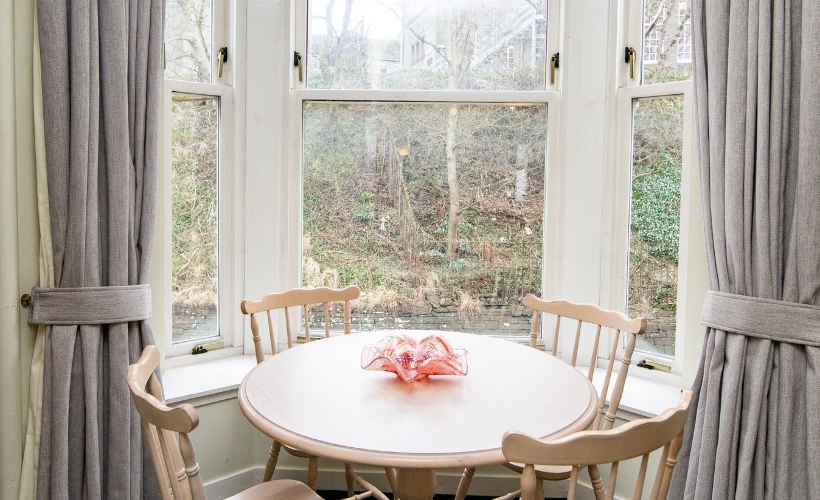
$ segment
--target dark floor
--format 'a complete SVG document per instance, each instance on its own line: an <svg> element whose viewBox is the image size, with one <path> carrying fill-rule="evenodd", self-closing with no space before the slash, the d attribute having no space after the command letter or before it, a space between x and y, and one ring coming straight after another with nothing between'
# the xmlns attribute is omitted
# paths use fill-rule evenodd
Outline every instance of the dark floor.
<svg viewBox="0 0 820 500"><path fill-rule="evenodd" d="M317 492L324 500L338 500L348 498L347 492L337 491L321 490ZM465 498L468 500L490 500L495 497L483 496L475 496L469 495ZM434 500L450 500L454 499L454 495L437 494ZM389 498L393 498L390 493L386 493ZM555 500L559 499L551 499Z"/></svg>
<svg viewBox="0 0 820 500"><path fill-rule="evenodd" d="M348 498L347 492L337 491L321 490L317 492L324 500L338 500ZM476 496L467 495L466 500L489 500L494 497ZM434 500L451 500L455 497L451 495L437 494ZM385 494L390 498L393 498L389 492Z"/></svg>

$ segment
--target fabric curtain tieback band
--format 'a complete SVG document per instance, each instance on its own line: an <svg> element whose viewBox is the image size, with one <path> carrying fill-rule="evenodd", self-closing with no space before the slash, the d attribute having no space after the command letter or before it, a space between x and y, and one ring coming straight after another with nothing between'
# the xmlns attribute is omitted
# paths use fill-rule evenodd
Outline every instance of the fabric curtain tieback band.
<svg viewBox="0 0 820 500"><path fill-rule="evenodd" d="M32 304L28 324L58 325L83 325L124 323L149 319L151 312L151 293L149 284L138 285L90 287L64 288L46 288L34 287L31 292Z"/></svg>
<svg viewBox="0 0 820 500"><path fill-rule="evenodd" d="M820 347L820 306L809 305L733 294L709 290L707 294L703 309L701 322L706 326L714 329L782 342Z"/></svg>

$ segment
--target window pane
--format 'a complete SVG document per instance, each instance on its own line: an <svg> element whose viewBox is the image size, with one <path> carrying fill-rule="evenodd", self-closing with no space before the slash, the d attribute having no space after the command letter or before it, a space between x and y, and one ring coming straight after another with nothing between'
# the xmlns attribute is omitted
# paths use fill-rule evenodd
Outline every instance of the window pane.
<svg viewBox="0 0 820 500"><path fill-rule="evenodd" d="M212 0L168 0L166 4L165 46L166 54L166 62L165 77L171 79L209 83L211 79L211 28Z"/></svg>
<svg viewBox="0 0 820 500"><path fill-rule="evenodd" d="M173 343L218 336L217 289L218 276L217 267L218 147L218 126L219 102L217 97L174 93L172 101L172 264Z"/></svg>
<svg viewBox="0 0 820 500"><path fill-rule="evenodd" d="M634 104L632 185L631 204L628 308L631 316L646 316L649 320L646 335L639 341L638 350L674 356L676 324L680 207L681 170L682 166L683 96L635 99Z"/></svg>
<svg viewBox="0 0 820 500"><path fill-rule="evenodd" d="M396 0L385 2L378 0L315 0L310 2L307 70L308 88L358 89L467 90L545 90L546 18L547 0L492 0L485 2L465 0Z"/></svg>
<svg viewBox="0 0 820 500"><path fill-rule="evenodd" d="M519 302L528 293L541 294L543 232L546 105L306 102L303 109L303 196L303 277L305 286L338 286L357 285L363 290L353 314L353 329L407 328L452 330L491 334L528 335L530 319Z"/></svg>
<svg viewBox="0 0 820 500"><path fill-rule="evenodd" d="M692 79L691 0L644 0L643 78L643 84L658 83Z"/></svg>

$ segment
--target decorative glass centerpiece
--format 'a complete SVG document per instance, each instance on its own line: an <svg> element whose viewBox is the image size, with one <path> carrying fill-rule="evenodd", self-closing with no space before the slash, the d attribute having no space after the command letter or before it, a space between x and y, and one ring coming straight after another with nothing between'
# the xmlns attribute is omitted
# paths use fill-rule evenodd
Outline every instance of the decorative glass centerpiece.
<svg viewBox="0 0 820 500"><path fill-rule="evenodd" d="M467 351L463 349L453 349L440 335L432 334L420 340L404 335L386 337L376 344L369 344L364 346L361 356L361 367L367 370L394 372L405 382L423 379L430 375L467 375Z"/></svg>

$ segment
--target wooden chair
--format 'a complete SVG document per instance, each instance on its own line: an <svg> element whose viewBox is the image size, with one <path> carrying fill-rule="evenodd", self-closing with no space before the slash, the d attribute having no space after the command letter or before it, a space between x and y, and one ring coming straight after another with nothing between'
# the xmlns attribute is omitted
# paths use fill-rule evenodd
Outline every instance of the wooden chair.
<svg viewBox="0 0 820 500"><path fill-rule="evenodd" d="M343 334L349 334L351 330L351 316L350 301L359 298L360 290L355 286L349 286L343 289L317 288L312 289L298 288L279 293L267 294L256 300L243 300L240 305L243 314L249 315L257 363L264 361L265 355L257 314L265 313L272 355L277 353L277 342L274 326L275 322L274 313L280 309L284 315L287 345L292 348L297 339L298 329L292 329L288 308L301 307L303 317L306 343L310 341L309 314L311 306L321 305L324 310L324 338L330 337L331 316L331 304L343 303ZM273 440L262 481L269 481L272 477L282 448L292 455L309 460L307 484L315 492L318 475L318 457L294 448L283 445L277 441ZM345 464L348 494L353 496L354 484L358 483L366 488L374 488L354 473L351 464ZM395 473L390 469L388 476L391 486L395 485Z"/></svg>
<svg viewBox="0 0 820 500"><path fill-rule="evenodd" d="M502 451L509 462L520 462L526 464L521 481L521 490L495 500L507 500L519 496L523 500L532 500L543 494L538 487L541 483L535 472L535 464L558 466L563 465L572 466L567 500L573 500L576 496L577 485L580 469L595 465L610 464L608 485L605 489L602 481L591 476L593 491L597 500L614 498L619 462L633 458L642 457L632 498L638 499L642 498L650 452L662 449L657 470L649 498L655 500L666 498L682 440L691 398L691 391L684 391L678 406L667 410L657 417L633 421L617 428L600 431L584 431L567 436L542 441L517 432L506 432L502 442Z"/></svg>
<svg viewBox="0 0 820 500"><path fill-rule="evenodd" d="M159 349L154 344L145 347L139 360L128 368L127 380L133 401L141 417L144 433L154 466L163 500L205 500L206 496L189 433L197 427L199 422L198 414L191 404L182 404L173 408L165 405L161 386L155 373L160 361ZM303 483L292 480L278 480L258 484L230 498L238 500L280 499L285 500L323 500L318 495ZM378 497L370 490L347 500L355 500L374 497L386 500L384 496Z"/></svg>
<svg viewBox="0 0 820 500"><path fill-rule="evenodd" d="M550 314L556 317L551 352L557 357L562 323L562 319L574 320L577 324L573 337L565 340L564 345L572 345L570 364L577 366L582 337L591 334L592 347L584 361L588 365L587 376L591 382L598 363L602 335L607 329L615 332L607 339L610 343L607 349L608 357L601 390L598 401L598 411L592 426L592 430L606 430L612 428L620 402L637 335L643 334L646 327L646 319L642 317L632 319L619 312L607 310L591 304L581 304L560 300L546 301L529 294L523 300L523 305L533 311L530 340L530 346L536 348L541 314ZM563 480L569 478L571 472L569 467L537 467L535 476L541 480ZM465 468L456 495L456 500L464 500L474 472L474 468ZM625 338L623 353L614 383L611 384L619 346L621 345L622 334ZM522 464L508 463L507 467L518 472L523 472ZM595 475L596 471L594 466L589 471ZM546 381L533 381L537 383L549 383Z"/></svg>

